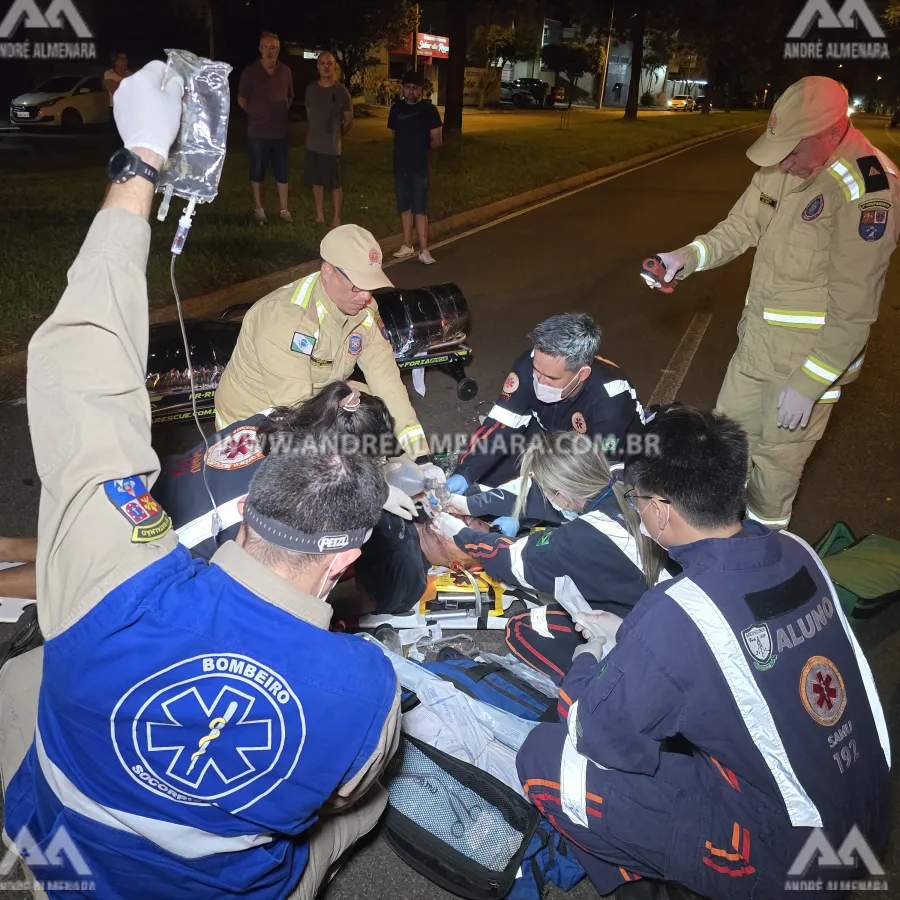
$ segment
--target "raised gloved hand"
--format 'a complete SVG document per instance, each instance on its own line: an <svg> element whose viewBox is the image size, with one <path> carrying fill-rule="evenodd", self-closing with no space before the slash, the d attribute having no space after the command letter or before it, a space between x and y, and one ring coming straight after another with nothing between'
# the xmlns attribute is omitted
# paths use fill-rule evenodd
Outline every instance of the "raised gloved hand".
<svg viewBox="0 0 900 900"><path fill-rule="evenodd" d="M130 76L122 80L114 95L114 118L125 149L145 148L166 159L180 128L184 84L181 76L170 74L163 88L166 63L155 59Z"/></svg>
<svg viewBox="0 0 900 900"><path fill-rule="evenodd" d="M572 658L573 662L581 653L590 653L599 663L602 658L607 641L605 637L591 639L587 642L578 646L573 653Z"/></svg>
<svg viewBox="0 0 900 900"><path fill-rule="evenodd" d="M448 490L453 494L461 494L470 486L465 478L465 477L459 474L452 474L446 481Z"/></svg>
<svg viewBox="0 0 900 900"><path fill-rule="evenodd" d="M778 407L777 426L794 430L797 426L806 427L815 401L806 397L790 386L785 386L778 395Z"/></svg>
<svg viewBox="0 0 900 900"><path fill-rule="evenodd" d="M452 494L446 504L447 510L453 514L465 516L471 515L468 503L468 500L465 496L457 494Z"/></svg>
<svg viewBox="0 0 900 900"><path fill-rule="evenodd" d="M435 516L431 524L432 529L451 539L451 540L466 526L463 521L451 515L442 512Z"/></svg>
<svg viewBox="0 0 900 900"><path fill-rule="evenodd" d="M686 262L685 258L682 254L671 252L666 253L660 253L656 254L662 262L666 270L663 279L664 283L668 284L672 282L678 271L684 267Z"/></svg>
<svg viewBox="0 0 900 900"><path fill-rule="evenodd" d="M492 529L497 529L507 537L511 538L515 537L518 533L520 526L518 519L510 516L503 516L495 519L491 525Z"/></svg>
<svg viewBox="0 0 900 900"><path fill-rule="evenodd" d="M416 507L414 501L403 491L389 484L389 496L383 507L384 510L399 516L411 522L416 515Z"/></svg>
<svg viewBox="0 0 900 900"><path fill-rule="evenodd" d="M622 618L610 612L599 611L590 613L577 613L573 618L576 630L590 641L602 639L610 645L610 650L615 644L618 630L622 622Z"/></svg>

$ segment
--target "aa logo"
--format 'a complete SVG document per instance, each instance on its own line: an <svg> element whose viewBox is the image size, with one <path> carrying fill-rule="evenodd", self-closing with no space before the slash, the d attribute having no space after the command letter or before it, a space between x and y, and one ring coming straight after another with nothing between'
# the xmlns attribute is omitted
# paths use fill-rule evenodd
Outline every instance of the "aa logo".
<svg viewBox="0 0 900 900"><path fill-rule="evenodd" d="M788 872L788 876L802 878L814 863L821 868L842 868L854 871L862 864L872 876L883 876L885 871L858 827L854 825L850 832L836 851L821 828L814 828Z"/></svg>
<svg viewBox="0 0 900 900"><path fill-rule="evenodd" d="M828 0L808 0L787 36L791 39L804 39L813 26L825 29L856 29L858 20L860 26L864 26L873 39L885 39L885 33L864 0L846 0L836 14Z"/></svg>
<svg viewBox="0 0 900 900"><path fill-rule="evenodd" d="M92 875L91 870L64 826L59 827L45 846L40 846L31 833L25 825L16 836L14 847L9 848L0 861L0 877L8 875L19 858L33 871L43 868L61 869L80 876Z"/></svg>
<svg viewBox="0 0 900 900"><path fill-rule="evenodd" d="M15 0L0 24L0 39L9 39L18 28L24 18L25 29L46 29L51 28L60 29L65 27L64 18L80 39L92 39L92 33L75 6L72 0L52 0L43 14L34 0Z"/></svg>

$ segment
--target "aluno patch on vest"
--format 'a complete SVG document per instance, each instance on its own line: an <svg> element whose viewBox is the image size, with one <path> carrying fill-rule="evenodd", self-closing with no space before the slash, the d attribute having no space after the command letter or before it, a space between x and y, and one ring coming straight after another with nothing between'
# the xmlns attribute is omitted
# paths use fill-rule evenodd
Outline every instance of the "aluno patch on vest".
<svg viewBox="0 0 900 900"><path fill-rule="evenodd" d="M104 490L108 498L120 512L133 526L131 541L135 543L145 543L161 538L172 529L171 519L147 491L138 475L123 479L110 480L104 484Z"/></svg>
<svg viewBox="0 0 900 900"><path fill-rule="evenodd" d="M772 197L764 193L760 193L760 202L770 206L771 208L775 209L777 205L777 201Z"/></svg>
<svg viewBox="0 0 900 900"><path fill-rule="evenodd" d="M293 335L290 347L291 351L300 353L311 357L316 342L316 338L312 336L303 333L295 332Z"/></svg>
<svg viewBox="0 0 900 900"><path fill-rule="evenodd" d="M856 161L864 181L866 193L871 193L889 190L889 181L881 163L877 156L872 155L859 158Z"/></svg>
<svg viewBox="0 0 900 900"><path fill-rule="evenodd" d="M800 677L799 692L805 708L811 717L823 726L832 726L839 721L845 709L847 700L845 687L839 672L832 661L822 656L813 656L807 662L803 669Z"/></svg>
<svg viewBox="0 0 900 900"><path fill-rule="evenodd" d="M229 435L211 446L207 454L207 464L212 468L226 470L241 468L255 462L263 457L263 452L259 445L256 426L243 426L236 429Z"/></svg>
<svg viewBox="0 0 900 900"><path fill-rule="evenodd" d="M761 671L766 671L774 665L776 657L773 651L773 643L771 633L766 623L759 623L745 629L741 632L745 646L750 654L754 666Z"/></svg>
<svg viewBox="0 0 900 900"><path fill-rule="evenodd" d="M821 213L824 207L824 198L822 194L819 194L808 204L802 213L803 220L807 221L811 221L817 218Z"/></svg>
<svg viewBox="0 0 900 900"><path fill-rule="evenodd" d="M885 233L889 211L893 205L889 201L879 200L871 200L859 204L860 213L859 234L865 241L872 242L879 240Z"/></svg>
<svg viewBox="0 0 900 900"><path fill-rule="evenodd" d="M765 590L746 594L744 598L757 621L762 621L783 615L803 605L815 595L817 589L815 583L805 566L785 581Z"/></svg>

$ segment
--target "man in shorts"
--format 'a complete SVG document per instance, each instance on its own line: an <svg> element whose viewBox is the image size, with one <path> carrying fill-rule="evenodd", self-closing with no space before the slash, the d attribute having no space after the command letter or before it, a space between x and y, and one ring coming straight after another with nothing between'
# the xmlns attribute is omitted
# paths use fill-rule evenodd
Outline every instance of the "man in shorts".
<svg viewBox="0 0 900 900"><path fill-rule="evenodd" d="M319 79L307 85L305 98L308 126L306 141L305 182L312 187L315 206L315 223L324 223L324 193L326 189L331 190L333 203L332 227L341 226L342 194L340 162L341 150L341 138L351 129L353 122L352 100L346 87L335 79L336 60L330 52L323 52L318 58Z"/></svg>
<svg viewBox="0 0 900 900"><path fill-rule="evenodd" d="M278 61L280 42L275 34L265 31L260 38L260 59L245 69L240 79L238 103L248 116L248 151L255 220L264 225L267 221L261 197L262 182L270 165L277 185L280 207L280 217L287 222L293 221L288 206L288 186L287 161L289 146L289 111L295 97L290 67Z"/></svg>
<svg viewBox="0 0 900 900"><path fill-rule="evenodd" d="M442 121L438 111L431 101L422 99L424 82L421 72L415 71L404 75L402 87L404 100L394 104L389 112L388 126L394 133L394 146L393 163L397 209L401 216L404 244L394 255L398 260L415 254L412 237L414 222L419 241L419 260L427 266L435 262L428 249L428 232L427 201L429 177L429 150L439 148L442 142Z"/></svg>

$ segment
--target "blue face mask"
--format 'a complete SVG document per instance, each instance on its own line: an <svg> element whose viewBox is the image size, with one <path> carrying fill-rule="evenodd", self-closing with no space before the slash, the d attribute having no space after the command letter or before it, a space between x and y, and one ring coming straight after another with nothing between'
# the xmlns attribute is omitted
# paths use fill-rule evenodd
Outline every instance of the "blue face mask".
<svg viewBox="0 0 900 900"><path fill-rule="evenodd" d="M576 511L564 509L551 501L550 500L551 505L562 515L565 520L570 521L577 519L580 515Z"/></svg>

